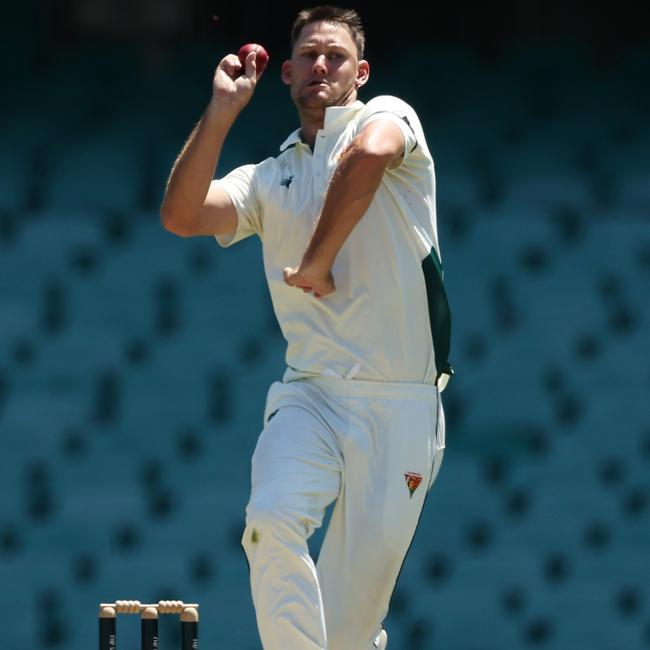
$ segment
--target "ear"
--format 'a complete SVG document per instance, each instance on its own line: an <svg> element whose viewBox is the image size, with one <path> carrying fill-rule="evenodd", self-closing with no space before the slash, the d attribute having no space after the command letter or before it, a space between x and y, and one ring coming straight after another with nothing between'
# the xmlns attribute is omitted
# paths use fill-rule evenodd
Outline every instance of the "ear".
<svg viewBox="0 0 650 650"><path fill-rule="evenodd" d="M366 84L369 79L370 70L369 63L365 60L360 60L358 66L356 81L357 88L362 86Z"/></svg>
<svg viewBox="0 0 650 650"><path fill-rule="evenodd" d="M290 85L291 81L291 60L287 60L282 63L281 70L281 79L285 85Z"/></svg>

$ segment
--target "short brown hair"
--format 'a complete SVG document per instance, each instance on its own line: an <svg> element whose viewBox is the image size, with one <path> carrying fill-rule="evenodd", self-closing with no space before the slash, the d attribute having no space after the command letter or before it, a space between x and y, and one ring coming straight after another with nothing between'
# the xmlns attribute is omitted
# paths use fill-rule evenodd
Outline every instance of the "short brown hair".
<svg viewBox="0 0 650 650"><path fill-rule="evenodd" d="M350 33L355 43L359 60L363 58L365 43L365 36L360 17L356 11L351 9L345 9L329 5L323 5L300 11L297 16L294 22L291 33L291 45L293 50L303 28L307 25L316 22L326 22L344 25Z"/></svg>

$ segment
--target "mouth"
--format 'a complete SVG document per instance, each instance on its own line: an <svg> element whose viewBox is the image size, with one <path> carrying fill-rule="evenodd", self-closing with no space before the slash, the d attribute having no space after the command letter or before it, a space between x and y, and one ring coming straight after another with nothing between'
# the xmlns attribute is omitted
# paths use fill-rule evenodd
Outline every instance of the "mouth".
<svg viewBox="0 0 650 650"><path fill-rule="evenodd" d="M329 84L323 80L313 80L309 82L308 82L307 86L310 87L321 86L325 86Z"/></svg>

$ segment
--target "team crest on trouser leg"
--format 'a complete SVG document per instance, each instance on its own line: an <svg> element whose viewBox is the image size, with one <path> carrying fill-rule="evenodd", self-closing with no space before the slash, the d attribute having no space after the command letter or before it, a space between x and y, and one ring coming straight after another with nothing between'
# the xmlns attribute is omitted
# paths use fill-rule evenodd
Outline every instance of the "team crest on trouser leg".
<svg viewBox="0 0 650 650"><path fill-rule="evenodd" d="M410 497L412 498L413 494L420 484L422 480L421 474L412 472L409 472L404 474L406 483L410 493Z"/></svg>

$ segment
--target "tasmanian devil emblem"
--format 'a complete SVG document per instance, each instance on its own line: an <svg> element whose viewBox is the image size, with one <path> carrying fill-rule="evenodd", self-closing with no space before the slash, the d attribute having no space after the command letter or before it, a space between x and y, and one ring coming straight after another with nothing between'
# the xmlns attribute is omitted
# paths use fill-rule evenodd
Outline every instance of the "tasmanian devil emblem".
<svg viewBox="0 0 650 650"><path fill-rule="evenodd" d="M421 474L412 472L409 472L404 474L406 483L410 493L410 497L412 498L413 494L420 484L422 480Z"/></svg>

